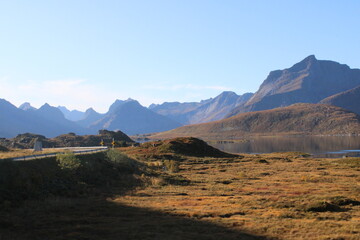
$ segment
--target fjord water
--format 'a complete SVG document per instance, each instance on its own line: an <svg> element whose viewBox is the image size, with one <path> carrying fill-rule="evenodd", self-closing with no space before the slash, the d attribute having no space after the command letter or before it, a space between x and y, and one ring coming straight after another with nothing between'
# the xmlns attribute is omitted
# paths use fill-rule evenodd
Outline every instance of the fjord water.
<svg viewBox="0 0 360 240"><path fill-rule="evenodd" d="M254 137L240 141L219 141L209 143L213 146L221 150L232 153L250 153L250 154L278 152L287 152L291 151L302 152L312 154L316 157L331 157L354 156L360 156L360 136L273 136L269 137Z"/></svg>

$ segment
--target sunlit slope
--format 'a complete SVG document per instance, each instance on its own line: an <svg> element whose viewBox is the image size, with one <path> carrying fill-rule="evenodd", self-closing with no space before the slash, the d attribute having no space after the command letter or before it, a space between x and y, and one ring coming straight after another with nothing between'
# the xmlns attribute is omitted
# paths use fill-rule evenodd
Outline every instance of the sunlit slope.
<svg viewBox="0 0 360 240"><path fill-rule="evenodd" d="M285 135L289 134L322 135L333 135L360 134L360 116L347 110L334 106L319 104L296 104L291 106L269 110L245 113L239 114L230 118L218 121L208 123L184 126L173 130L154 135L153 138L164 138L184 136L190 136L208 139L225 139L240 138L244 136L257 135Z"/></svg>

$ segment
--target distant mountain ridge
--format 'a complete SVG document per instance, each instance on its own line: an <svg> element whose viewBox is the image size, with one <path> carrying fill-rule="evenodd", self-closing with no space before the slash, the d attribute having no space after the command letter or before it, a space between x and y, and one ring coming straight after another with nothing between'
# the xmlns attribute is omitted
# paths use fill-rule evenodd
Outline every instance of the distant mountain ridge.
<svg viewBox="0 0 360 240"><path fill-rule="evenodd" d="M9 102L3 99L0 99L0 131L0 137L13 137L19 134L30 132L43 135L47 137L52 137L68 133L75 133L80 135L89 134L95 134L100 130L104 129L111 130L119 130L129 134L139 134L157 132L169 130L181 126L181 124L156 113L140 105L137 101L130 99L124 101L120 100L116 100L110 107L108 112L104 114L97 113L94 109L90 108L83 114L83 119L75 122L65 118L61 108L53 107L46 103L38 109L34 108L28 103L22 104L18 109Z"/></svg>
<svg viewBox="0 0 360 240"><path fill-rule="evenodd" d="M207 122L213 121L217 120L222 119L227 115L235 108L247 102L253 94L251 93L246 93L242 95L237 95L236 93L229 91L225 91L216 97L198 102L182 103L176 102L168 103L164 103L160 105L152 105L148 108L160 114L168 117L183 124L191 124Z"/></svg>
<svg viewBox="0 0 360 240"><path fill-rule="evenodd" d="M131 135L138 134L146 133L159 132L169 130L181 126L181 124L170 119L166 117L156 113L140 105L136 100L129 99L125 101L117 100L110 106L109 110L101 119L94 123L89 126L92 129L120 130L127 134Z"/></svg>
<svg viewBox="0 0 360 240"><path fill-rule="evenodd" d="M24 110L20 109L13 105L9 102L3 99L0 99L0 137L11 137L15 136L20 133L30 132L45 135L51 137L70 132L75 132L79 134L85 134L85 129L84 129L75 123L65 118L60 110L45 103L41 108L37 109L28 108L28 110Z"/></svg>
<svg viewBox="0 0 360 240"><path fill-rule="evenodd" d="M57 108L63 113L66 119L73 121L77 121L83 119L85 113L77 110L70 110L72 111L68 110L65 106L58 106Z"/></svg>
<svg viewBox="0 0 360 240"><path fill-rule="evenodd" d="M77 123L81 126L87 128L91 125L100 120L104 115L97 112L92 108L88 108L90 109L87 109L83 116L83 118L75 122Z"/></svg>

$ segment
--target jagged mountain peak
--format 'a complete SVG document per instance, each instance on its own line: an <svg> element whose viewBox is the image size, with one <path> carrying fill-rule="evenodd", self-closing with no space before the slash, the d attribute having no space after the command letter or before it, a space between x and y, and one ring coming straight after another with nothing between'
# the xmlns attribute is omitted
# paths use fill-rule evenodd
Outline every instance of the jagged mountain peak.
<svg viewBox="0 0 360 240"><path fill-rule="evenodd" d="M114 103L110 105L112 106L109 107L108 113L114 112L117 108L124 104L129 103L135 102L139 104L138 101L137 101L133 99L129 98L125 100L116 99Z"/></svg>
<svg viewBox="0 0 360 240"><path fill-rule="evenodd" d="M85 115L86 114L94 112L97 112L91 107L89 108L85 111Z"/></svg>
<svg viewBox="0 0 360 240"><path fill-rule="evenodd" d="M24 111L31 110L35 110L37 109L32 106L31 105L29 102L26 102L22 104L19 106L19 109L26 110Z"/></svg>
<svg viewBox="0 0 360 240"><path fill-rule="evenodd" d="M317 103L323 99L339 92L348 90L360 85L360 69L352 69L348 66L334 61L324 60L317 60L314 55L310 55L301 61L295 64L291 67L283 70L272 71L261 85L259 89L249 101L242 107L237 108L228 116L232 116L242 112L246 112L253 111L270 109L289 105L300 102L311 103Z"/></svg>
<svg viewBox="0 0 360 240"><path fill-rule="evenodd" d="M46 103L44 104L39 108L48 108L53 107L47 103Z"/></svg>
<svg viewBox="0 0 360 240"><path fill-rule="evenodd" d="M227 98L236 97L240 96L235 93L236 92L230 91L224 91L216 97L213 99Z"/></svg>

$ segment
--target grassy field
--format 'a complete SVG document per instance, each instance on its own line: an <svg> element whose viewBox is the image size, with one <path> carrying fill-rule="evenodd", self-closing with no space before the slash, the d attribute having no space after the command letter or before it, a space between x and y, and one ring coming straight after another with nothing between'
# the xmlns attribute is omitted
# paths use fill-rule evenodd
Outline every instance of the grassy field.
<svg viewBox="0 0 360 240"><path fill-rule="evenodd" d="M134 181L142 184L129 184L124 190L114 174L114 181L97 185L89 184L91 191L79 196L67 196L53 194L41 199L29 199L15 206L7 207L10 202L3 202L0 221L0 239L192 239L334 239L360 239L360 158L334 159L315 159L301 153L278 153L259 155L243 155L226 157L192 156L177 153L164 146L159 150L155 145L144 148L132 147L119 149L136 161L138 170L124 174L120 169L121 181ZM115 173L107 167L107 172Z"/></svg>
<svg viewBox="0 0 360 240"><path fill-rule="evenodd" d="M179 172L172 175L190 180L188 185L162 185L161 181L156 185L138 191L126 196L113 199L113 202L132 207L144 207L161 212L182 216L223 226L232 231L240 231L259 236L277 239L360 239L360 159L351 158L345 159L316 159L305 157L299 153L276 153L260 155L247 155L237 158L201 158L187 157L181 162Z"/></svg>

